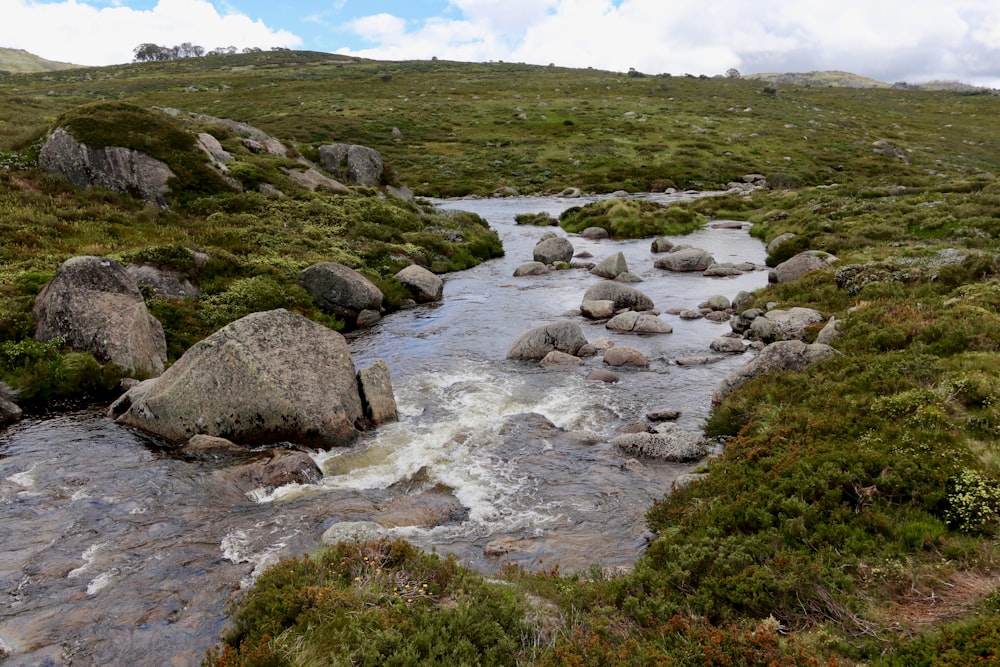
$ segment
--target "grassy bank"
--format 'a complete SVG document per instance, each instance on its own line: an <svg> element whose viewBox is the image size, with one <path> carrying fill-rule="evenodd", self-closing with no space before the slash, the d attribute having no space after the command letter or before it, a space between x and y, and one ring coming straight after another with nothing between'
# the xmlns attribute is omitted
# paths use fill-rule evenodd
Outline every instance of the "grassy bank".
<svg viewBox="0 0 1000 667"><path fill-rule="evenodd" d="M799 373L777 373L747 383L716 407L707 428L728 439L724 452L706 463L703 476L649 508L648 522L657 537L629 575L506 572L491 581L401 544L344 545L277 566L234 609L235 628L208 662L219 665L371 664L766 665L933 665L996 664L1000 633L1000 261L1000 98L989 94L829 88L497 63L373 62L286 51L0 78L0 230L0 377L40 400L116 380L92 360L31 341L30 301L62 260L78 253L149 259L191 271L189 248L212 256L197 276L207 296L189 306L148 299L167 329L172 359L209 330L252 310L284 306L334 326L293 283L299 268L329 258L359 268L397 296L389 275L413 257L441 271L464 268L499 251L476 218L442 218L397 200L298 193L287 200L240 194L197 197L165 211L101 191L77 192L30 167L33 145L58 117L84 103L110 100L175 108L249 122L309 154L320 144L342 140L377 147L411 188L424 195L489 194L501 188L535 192L719 188L749 172L766 175L771 188L748 195L698 199L683 209L684 223L704 217L748 220L764 242L788 231L797 235L769 256L771 266L802 250L824 250L840 258L831 269L759 291L753 305L810 306L840 321L839 356ZM458 233L464 244L441 244Z"/></svg>

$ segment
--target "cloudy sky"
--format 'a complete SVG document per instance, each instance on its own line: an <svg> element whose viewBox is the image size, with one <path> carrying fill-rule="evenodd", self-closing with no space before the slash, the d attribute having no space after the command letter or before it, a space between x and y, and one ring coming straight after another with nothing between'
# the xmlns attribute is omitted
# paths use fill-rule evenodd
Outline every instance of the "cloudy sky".
<svg viewBox="0 0 1000 667"><path fill-rule="evenodd" d="M148 42L168 46L188 42L206 47L283 47L341 53L388 60L437 58L478 62L495 60L654 73L719 75L731 67L745 73L845 70L887 82L953 80L1000 88L1000 0L649 0L309 0L292 3L253 0L0 0L0 46L21 48L51 60L97 65L130 62L135 45Z"/></svg>

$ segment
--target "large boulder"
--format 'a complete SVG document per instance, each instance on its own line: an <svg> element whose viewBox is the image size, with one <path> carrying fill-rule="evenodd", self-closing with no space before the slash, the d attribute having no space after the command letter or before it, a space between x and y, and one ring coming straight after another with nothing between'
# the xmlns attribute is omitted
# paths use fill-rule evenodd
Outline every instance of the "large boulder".
<svg viewBox="0 0 1000 667"><path fill-rule="evenodd" d="M581 348L588 344L579 323L566 321L548 324L533 328L519 337L508 350L507 359L541 361L549 352L556 351L564 352L571 355L577 355Z"/></svg>
<svg viewBox="0 0 1000 667"><path fill-rule="evenodd" d="M35 339L45 342L59 337L72 348L92 353L99 361L115 363L131 375L148 376L163 373L167 349L162 325L148 311L136 282L120 263L103 257L81 256L66 260L36 298L32 309L36 325Z"/></svg>
<svg viewBox="0 0 1000 667"><path fill-rule="evenodd" d="M799 372L813 364L838 354L834 348L821 344L809 344L796 340L777 342L767 346L752 360L723 379L716 388L712 398L713 403L720 403L735 389L746 382L768 372L786 370Z"/></svg>
<svg viewBox="0 0 1000 667"><path fill-rule="evenodd" d="M228 325L192 347L159 378L131 389L111 410L118 423L137 427L179 444L199 433L225 438L246 446L269 445L286 440L316 447L346 445L353 439L365 415L350 350L342 335L296 314L280 309L251 314Z"/></svg>
<svg viewBox="0 0 1000 667"><path fill-rule="evenodd" d="M442 279L427 269L418 265L411 264L395 274L395 278L407 288L417 302L426 303L442 300L444 283Z"/></svg>
<svg viewBox="0 0 1000 667"><path fill-rule="evenodd" d="M774 309L761 316L753 318L746 336L769 343L781 340L803 339L805 335L805 329L810 326L824 321L822 314L815 309L799 307L795 307L788 309Z"/></svg>
<svg viewBox="0 0 1000 667"><path fill-rule="evenodd" d="M769 272L769 283L783 283L795 280L810 272L825 269L837 261L837 257L822 251L804 251L779 264Z"/></svg>
<svg viewBox="0 0 1000 667"><path fill-rule="evenodd" d="M91 148L81 143L63 127L57 127L47 139L39 154L38 164L46 171L61 178L82 189L99 186L124 194L132 195L160 206L167 206L166 196L169 192L168 181L175 176L168 165L141 152L122 147Z"/></svg>
<svg viewBox="0 0 1000 667"><path fill-rule="evenodd" d="M533 248L533 260L545 264L569 263L572 259L574 254L574 249L572 243L564 237L553 236L542 240Z"/></svg>
<svg viewBox="0 0 1000 667"><path fill-rule="evenodd" d="M625 309L636 311L645 311L654 309L654 303L648 296L636 289L621 283L609 280L604 280L591 286L584 294L583 301L595 301L608 300L613 301L616 310Z"/></svg>
<svg viewBox="0 0 1000 667"><path fill-rule="evenodd" d="M322 262L310 266L300 272L297 281L313 298L316 303L321 309L347 319L356 320L359 313L365 310L380 311L384 296L380 289L368 279L353 269L335 262Z"/></svg>
<svg viewBox="0 0 1000 667"><path fill-rule="evenodd" d="M672 333L673 329L669 323L650 313L643 313L628 311L614 317L605 324L606 328L616 331L630 333L654 334L659 333Z"/></svg>
<svg viewBox="0 0 1000 667"><path fill-rule="evenodd" d="M345 178L350 183L363 186L378 186L382 183L384 166L381 154L376 150L365 146L348 144L332 144L319 147L319 153L320 163L325 169L341 178Z"/></svg>
<svg viewBox="0 0 1000 667"><path fill-rule="evenodd" d="M679 272L703 272L716 263L714 257L708 252L699 248L685 248L668 253L658 258L654 263L655 268Z"/></svg>

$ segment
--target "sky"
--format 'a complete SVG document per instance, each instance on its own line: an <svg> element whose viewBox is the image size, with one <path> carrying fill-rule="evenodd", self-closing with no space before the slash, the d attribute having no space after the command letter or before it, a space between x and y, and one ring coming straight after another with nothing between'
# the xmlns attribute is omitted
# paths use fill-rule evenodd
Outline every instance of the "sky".
<svg viewBox="0 0 1000 667"><path fill-rule="evenodd" d="M47 59L86 65L102 65L131 62L135 46L148 42L168 47L187 42L211 49L219 47L280 47L336 53L383 60L438 59L474 62L502 61L649 73L716 75L733 68L743 73L843 70L891 83L953 80L1000 89L1000 0L527 0L307 0L288 4L269 0L0 0L0 46L23 49Z"/></svg>

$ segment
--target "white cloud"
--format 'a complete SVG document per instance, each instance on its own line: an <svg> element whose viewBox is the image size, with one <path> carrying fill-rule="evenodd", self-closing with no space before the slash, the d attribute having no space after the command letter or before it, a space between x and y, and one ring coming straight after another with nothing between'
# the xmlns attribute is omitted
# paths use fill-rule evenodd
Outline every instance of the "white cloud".
<svg viewBox="0 0 1000 667"><path fill-rule="evenodd" d="M992 0L817 0L747 2L743 0L534 0L510 0L502 4L487 0L452 0L450 6L462 19L395 24L398 29L380 40L374 31L358 32L364 22L356 22L347 28L363 35L377 46L349 53L374 58L396 59L437 57L472 61L500 60L581 67L589 66L621 71L632 67L645 72L719 74L733 66L745 72L773 71L848 70L886 81L949 78L1000 87L1000 4Z"/></svg>
<svg viewBox="0 0 1000 667"><path fill-rule="evenodd" d="M131 61L134 47L142 43L154 43L167 46L188 42L210 48L231 46L269 48L275 46L294 47L301 45L301 39L288 31L271 29L262 22L236 12L220 14L208 0L160 0L152 10L136 10L121 6L97 7L74 0L52 3L31 2L26 0L0 0L0 45L24 49L48 59L87 65L104 65Z"/></svg>

